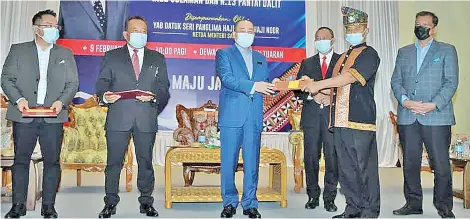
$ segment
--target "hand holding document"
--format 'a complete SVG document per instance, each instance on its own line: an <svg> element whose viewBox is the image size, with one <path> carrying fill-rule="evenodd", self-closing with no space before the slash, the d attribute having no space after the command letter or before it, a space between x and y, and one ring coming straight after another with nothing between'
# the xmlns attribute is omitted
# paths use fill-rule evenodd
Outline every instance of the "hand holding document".
<svg viewBox="0 0 470 219"><path fill-rule="evenodd" d="M304 86L313 80L309 78L306 75L299 80L284 81L280 81L276 83L275 84L274 90L279 91L297 90L301 90Z"/></svg>
<svg viewBox="0 0 470 219"><path fill-rule="evenodd" d="M113 99L112 97L116 97L117 99L113 101L115 101L118 99L137 99L137 97L151 97L155 96L153 93L145 91L139 90L126 90L128 91L111 92L107 92L106 91L105 96L110 103L109 99Z"/></svg>

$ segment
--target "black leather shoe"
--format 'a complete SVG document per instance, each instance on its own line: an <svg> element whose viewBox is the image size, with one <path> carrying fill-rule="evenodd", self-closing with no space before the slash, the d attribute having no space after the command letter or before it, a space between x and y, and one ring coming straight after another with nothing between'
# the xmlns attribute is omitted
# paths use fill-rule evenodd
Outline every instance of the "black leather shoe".
<svg viewBox="0 0 470 219"><path fill-rule="evenodd" d="M318 199L310 198L309 199L305 205L305 209L315 209L318 205L319 207L319 203Z"/></svg>
<svg viewBox="0 0 470 219"><path fill-rule="evenodd" d="M250 219L251 218L261 218L261 215L256 208L250 208L252 209L243 210L243 214L246 215L248 215Z"/></svg>
<svg viewBox="0 0 470 219"><path fill-rule="evenodd" d="M159 214L158 213L155 208L151 205L145 204L141 204L140 207L140 213L142 214L146 214L146 216L153 217L158 217Z"/></svg>
<svg viewBox="0 0 470 219"><path fill-rule="evenodd" d="M13 204L10 210L5 216L5 218L19 218L26 215L26 208L25 204Z"/></svg>
<svg viewBox="0 0 470 219"><path fill-rule="evenodd" d="M442 211L438 211L439 216L441 216L441 218L455 218L455 216L451 210L446 210Z"/></svg>
<svg viewBox="0 0 470 219"><path fill-rule="evenodd" d="M346 215L344 211L342 214L331 217L334 218L360 218L360 213L353 215Z"/></svg>
<svg viewBox="0 0 470 219"><path fill-rule="evenodd" d="M227 207L226 205L221 213L221 218L232 218L236 213L236 208L231 205L227 205Z"/></svg>
<svg viewBox="0 0 470 219"><path fill-rule="evenodd" d="M41 216L43 216L45 218L58 218L58 215L54 207L54 205L42 205L41 212Z"/></svg>
<svg viewBox="0 0 470 219"><path fill-rule="evenodd" d="M326 211L331 212L336 212L338 209L334 202L332 201L328 201L330 202L325 202L324 205L324 209L325 207Z"/></svg>
<svg viewBox="0 0 470 219"><path fill-rule="evenodd" d="M402 215L419 214L423 214L423 212L422 208L414 208L410 205L408 204L404 204L406 205L401 208L393 211L394 216L395 215Z"/></svg>
<svg viewBox="0 0 470 219"><path fill-rule="evenodd" d="M109 218L113 215L116 214L116 205L106 205L100 213L99 216L99 218Z"/></svg>

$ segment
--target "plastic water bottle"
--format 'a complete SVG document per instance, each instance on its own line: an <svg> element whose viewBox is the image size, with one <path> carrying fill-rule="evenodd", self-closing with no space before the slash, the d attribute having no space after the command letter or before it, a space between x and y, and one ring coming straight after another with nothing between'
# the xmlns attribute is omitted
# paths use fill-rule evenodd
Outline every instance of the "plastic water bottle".
<svg viewBox="0 0 470 219"><path fill-rule="evenodd" d="M466 158L470 158L470 138L466 138L468 139L463 143L464 147L464 155Z"/></svg>
<svg viewBox="0 0 470 219"><path fill-rule="evenodd" d="M203 131L201 129L198 136L198 143L205 144L206 142L206 136L205 136Z"/></svg>
<svg viewBox="0 0 470 219"><path fill-rule="evenodd" d="M455 157L458 158L464 158L464 154L465 150L464 145L462 141L463 140L458 139L456 142L455 147Z"/></svg>

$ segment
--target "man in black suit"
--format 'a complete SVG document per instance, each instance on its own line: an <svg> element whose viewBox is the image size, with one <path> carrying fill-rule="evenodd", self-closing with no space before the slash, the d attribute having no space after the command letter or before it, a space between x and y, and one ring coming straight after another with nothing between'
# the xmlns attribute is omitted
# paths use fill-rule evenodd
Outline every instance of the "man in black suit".
<svg viewBox="0 0 470 219"><path fill-rule="evenodd" d="M309 199L305 206L306 209L313 209L319 205L319 198L321 190L318 184L319 166L319 161L321 157L321 150L323 145L325 162L324 193L323 191L324 208L329 212L333 212L337 211L337 207L334 202L337 193L338 175L337 158L333 143L333 133L328 130L330 97L329 90L324 90L312 97L309 93L301 92L296 92L296 94L303 102L303 106L301 118L301 124L304 134L304 163L306 175L307 192ZM319 53L302 61L297 79L311 79L318 81L331 77L333 69L340 55L333 51L333 45L335 41L333 31L327 27L321 27L316 31L315 38L315 46Z"/></svg>
<svg viewBox="0 0 470 219"><path fill-rule="evenodd" d="M96 87L97 93L109 107L105 126L107 143L107 165L105 171L105 185L106 195L104 199L106 205L99 215L100 218L108 218L116 212L116 206L120 199L118 195L119 180L124 158L132 134L139 169L137 186L141 194L139 198L140 206L140 213L155 217L159 214L153 207L153 200L152 194L154 187L154 172L152 162L153 147L157 130L157 117L169 101L169 83L165 59L161 53L145 48L147 40L147 23L144 18L137 16L128 19L126 23L126 30L123 34L127 42L124 47L109 51L106 53ZM139 96L134 99L119 99L122 97L113 93L120 91L133 90L135 89L144 91L155 96Z"/></svg>

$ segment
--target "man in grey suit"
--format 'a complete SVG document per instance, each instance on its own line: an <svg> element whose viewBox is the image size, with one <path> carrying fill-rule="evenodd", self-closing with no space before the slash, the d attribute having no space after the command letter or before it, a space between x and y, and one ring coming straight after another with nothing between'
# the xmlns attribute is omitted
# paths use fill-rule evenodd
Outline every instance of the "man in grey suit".
<svg viewBox="0 0 470 219"><path fill-rule="evenodd" d="M399 102L398 111L398 126L401 145L403 146L403 154L404 190L406 202L405 206L392 212L397 215L422 214L422 191L420 178L421 158L424 144L430 157L431 165L434 171L434 192L433 203L442 218L454 217L452 210L453 206L452 193L452 178L449 161L449 148L451 137L451 126L455 125L455 121L452 102L451 100L458 86L458 61L456 49L453 45L436 41L433 37L437 31L438 17L432 12L423 11L416 14L415 25L415 34L417 38L417 42L399 49L394 72L391 81L391 85L395 96Z"/></svg>
<svg viewBox="0 0 470 219"><path fill-rule="evenodd" d="M25 206L28 183L30 160L38 138L44 162L44 168L42 202L41 214L46 218L54 218L58 216L54 208L56 193L61 170L59 162L63 132L63 124L68 119L67 107L71 102L78 89L78 76L77 69L73 54L70 50L55 44L58 37L58 29L56 13L51 10L44 10L34 15L32 22L35 34L35 41L12 45L3 67L1 86L9 101L7 112L7 119L13 121L14 151L15 155L12 170L13 194L13 205L11 209L4 217L9 218L17 218L26 214ZM34 106L42 106L54 108L58 114L53 118L22 118L22 111Z"/></svg>
<svg viewBox="0 0 470 219"><path fill-rule="evenodd" d="M122 32L124 31L125 24L128 12L129 1L123 1L91 0L86 1L60 1L59 24L64 28L60 33L60 38L69 39L81 39L104 40L123 40Z"/></svg>
<svg viewBox="0 0 470 219"><path fill-rule="evenodd" d="M170 96L169 91L169 83L165 58L161 53L145 48L147 40L147 23L144 18L137 16L128 19L126 23L126 30L123 34L127 42L127 46L106 52L96 87L97 93L109 107L105 126L107 143L107 164L105 172L106 195L104 199L106 205L99 215L100 218L110 218L116 211L116 206L120 199L118 195L119 180L125 154L132 134L139 169L137 186L141 194L139 198L140 206L140 212L149 216L158 216L157 212L152 205L154 200L152 194L154 187L154 172L152 162L153 147L157 130L157 117L167 104ZM135 89L144 91L155 96L139 96L135 99L123 99L114 92L131 90Z"/></svg>

